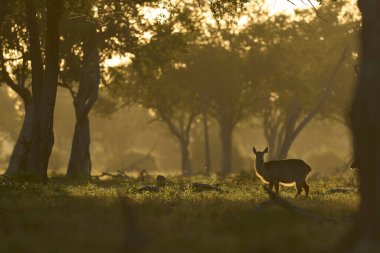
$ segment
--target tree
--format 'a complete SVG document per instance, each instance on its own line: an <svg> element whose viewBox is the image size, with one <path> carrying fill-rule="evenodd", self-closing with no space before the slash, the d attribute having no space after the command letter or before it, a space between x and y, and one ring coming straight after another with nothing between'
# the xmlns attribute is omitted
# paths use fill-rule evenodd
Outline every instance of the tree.
<svg viewBox="0 0 380 253"><path fill-rule="evenodd" d="M27 161L27 171L30 173L42 178L47 178L48 163L54 142L53 120L58 80L59 68L59 45L60 39L59 24L64 5L64 0L48 0L46 6L46 16L47 14L46 25L45 60L43 61L39 27L37 17L37 3L33 0L25 1L27 20L27 27L29 35L29 50L31 57L32 77L33 109L34 111L32 124L31 139Z"/></svg>
<svg viewBox="0 0 380 253"><path fill-rule="evenodd" d="M181 155L182 159L181 164L181 168L184 176L188 176L191 175L191 169L189 148L190 140L190 132L195 119L199 112L196 95L179 79L175 79L167 73L166 73L158 79L151 82L153 83L141 81L140 77L134 80L130 75L127 75L126 85L129 86L123 94L126 99L132 99L133 102L142 105L148 109L153 110L157 120L164 122L167 126L170 132L178 141L180 145ZM117 80L124 80L119 71L119 74L114 73L113 77L114 81L113 86L119 85ZM130 73L134 71L129 68ZM126 74L121 72L123 76Z"/></svg>
<svg viewBox="0 0 380 253"><path fill-rule="evenodd" d="M5 14L7 10L14 19L12 20L7 20L7 24L2 27L6 31L1 35L2 49L0 63L2 79L23 99L25 111L25 116L24 123L12 154L8 169L6 174L12 174L18 171L27 171L41 177L46 178L47 174L47 166L52 147L54 141L53 132L53 115L54 111L55 97L59 68L59 59L58 55L59 47L59 26L60 16L63 9L63 1L47 1L46 30L46 42L42 45L40 40L41 35L38 15L45 13L39 10L40 5L33 1L16 1L12 3L12 12L6 8L3 9ZM18 57L23 60L14 70L17 80L13 79L11 74L7 70L6 62L13 59L8 59L4 58L4 49L12 49L18 53ZM31 73L31 79L32 93L27 86L29 69L27 64L30 60L32 68ZM43 63L42 51L45 56L45 63ZM28 45L29 51L23 46ZM26 14L26 20L22 19L25 17L24 10ZM4 1L4 6L7 6L6 1ZM37 112L38 118L34 117ZM45 50L41 49L43 45Z"/></svg>
<svg viewBox="0 0 380 253"><path fill-rule="evenodd" d="M201 97L206 97L209 101L209 112L217 121L219 125L222 150L221 172L224 176L232 171L232 145L233 131L237 124L259 110L264 100L264 89L258 85L249 81L246 74L249 68L244 57L240 56L237 52L218 46L205 46L193 50L187 61L186 75L189 77L195 88Z"/></svg>
<svg viewBox="0 0 380 253"><path fill-rule="evenodd" d="M1 47L0 56L0 70L1 82L6 84L22 99L24 107L24 119L21 130L18 137L10 159L6 174L10 175L18 171L24 171L26 170L29 147L31 141L32 127L33 111L32 94L29 88L30 80L30 71L28 67L28 63L30 59L30 55L27 49L24 45L28 43L27 33L25 32L26 26L23 13L23 6L19 1L11 3L7 0L3 0L0 4L2 6L0 16L0 29L1 27L0 40ZM3 52L8 52L12 50L18 52L5 57ZM10 66L16 66L9 71L8 70ZM13 18L5 18L8 16Z"/></svg>
<svg viewBox="0 0 380 253"><path fill-rule="evenodd" d="M170 132L178 141L180 145L182 158L181 167L184 176L191 175L190 155L189 151L190 133L194 121L199 112L199 100L195 92L191 89L191 85L188 80L182 78L183 60L188 51L189 45L192 42L196 32L189 18L190 12L188 8L175 13L165 22L152 27L153 36L148 43L140 45L135 52L132 64L125 71L125 68L114 69L112 79L111 94L121 97L125 104L139 104L148 109L153 110L158 119L166 124ZM184 27L183 31L176 31L176 25Z"/></svg>
<svg viewBox="0 0 380 253"><path fill-rule="evenodd" d="M354 39L357 23L353 21L342 23L335 19L328 24L322 24L318 18L306 22L302 20L298 21L292 20L288 17L280 15L272 18L261 24L252 24L242 35L243 44L252 45L247 53L252 69L251 78L253 82L258 81L267 86L270 92L267 100L268 104L264 107L260 116L265 136L269 146L269 159L278 160L286 158L292 145L298 136L313 119L340 119L345 107L349 102L348 95L343 102L344 93L351 90L353 63L350 56L355 50ZM322 9L321 15L331 17L342 8L341 3ZM309 15L309 11L298 13L299 16ZM325 57L328 53L329 57Z"/></svg>
<svg viewBox="0 0 380 253"><path fill-rule="evenodd" d="M89 119L88 115L97 99L100 81L100 73L99 52L97 47L98 43L96 28L93 24L88 24L84 31L84 36L82 48L83 54L81 76L77 93L72 91L74 102L76 121L69 163L67 171L67 176L71 177L86 176L90 176L91 170L91 162L89 146L90 146L90 132Z"/></svg>
<svg viewBox="0 0 380 253"><path fill-rule="evenodd" d="M361 199L355 223L351 232L341 245L340 252L374 252L378 251L379 247L380 236L379 232L380 222L379 214L380 210L380 194L379 190L380 170L380 142L379 138L380 120L380 106L379 102L380 90L380 46L379 42L380 36L380 2L374 1L359 0L358 3L362 16L361 45L361 58L359 79L353 102L350 116L351 122L351 128L353 135L354 153L359 169L358 171L360 184L359 189Z"/></svg>
<svg viewBox="0 0 380 253"><path fill-rule="evenodd" d="M206 96L202 96L204 97L201 97L202 116L202 120L204 133L204 137L205 163L205 170L204 172L206 176L210 176L211 170L211 160L210 147L209 128L208 124L209 126L208 114L209 114L208 110L209 104L208 100Z"/></svg>
<svg viewBox="0 0 380 253"><path fill-rule="evenodd" d="M71 177L90 176L91 170L90 143L90 129L89 114L98 98L100 80L105 80L107 73L104 62L109 57L116 54L132 53L138 40L139 32L135 26L131 24L130 20L139 18L138 14L139 4L143 4L148 1L129 1L126 5L118 1L111 0L87 1L84 9L80 3L71 5L71 13L67 14L67 18L63 24L63 36L65 40L63 44L65 63L61 77L64 81L61 86L68 89L73 96L76 118L76 122L72 144L71 153L67 171L67 176ZM82 53L73 53L71 48L81 48ZM79 72L77 66L82 66ZM93 12L94 6L97 11ZM78 82L78 88L75 87Z"/></svg>

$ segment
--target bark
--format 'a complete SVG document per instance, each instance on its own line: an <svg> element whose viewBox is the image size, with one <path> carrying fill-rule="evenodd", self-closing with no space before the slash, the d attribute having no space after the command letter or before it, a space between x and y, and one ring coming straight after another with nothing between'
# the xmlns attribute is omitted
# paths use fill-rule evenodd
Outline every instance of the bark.
<svg viewBox="0 0 380 253"><path fill-rule="evenodd" d="M31 140L32 129L33 113L33 104L31 100L29 103L25 104L25 114L23 124L19 136L12 152L7 170L5 174L9 176L21 171L26 171L27 167L27 162Z"/></svg>
<svg viewBox="0 0 380 253"><path fill-rule="evenodd" d="M90 142L90 130L89 113L91 110L98 97L98 93L100 80L100 72L99 53L97 48L96 27L91 25L83 42L83 53L82 74L79 86L78 93L74 98L74 102L76 118L76 122L73 139L70 158L67 172L67 176L72 178L79 177L90 177L91 171Z"/></svg>
<svg viewBox="0 0 380 253"><path fill-rule="evenodd" d="M354 152L355 158L359 168L358 172L360 181L359 190L361 196L361 200L354 227L348 237L341 246L341 252L378 252L380 247L380 162L380 50L380 1L359 0L358 2L362 15L361 47L362 59L358 85L354 98L351 113L351 128L353 135Z"/></svg>
<svg viewBox="0 0 380 253"><path fill-rule="evenodd" d="M30 39L30 50L32 66L32 77L33 107L34 111L30 150L28 157L27 171L41 178L47 179L47 173L49 160L54 142L53 122L54 110L56 97L59 69L59 24L61 15L63 8L63 0L51 0L47 1L47 21L45 59L45 70L43 70L41 48L39 39L40 35L39 33L36 15L36 3L32 0L26 0L28 28Z"/></svg>
<svg viewBox="0 0 380 253"><path fill-rule="evenodd" d="M210 150L209 138L208 119L208 114L206 110L203 114L203 118L204 136L205 154L205 173L206 175L210 175L211 171L211 167Z"/></svg>
<svg viewBox="0 0 380 253"><path fill-rule="evenodd" d="M225 122L220 122L220 134L222 149L222 158L221 163L222 175L225 176L229 174L232 170L232 142L233 124L227 121L223 121Z"/></svg>

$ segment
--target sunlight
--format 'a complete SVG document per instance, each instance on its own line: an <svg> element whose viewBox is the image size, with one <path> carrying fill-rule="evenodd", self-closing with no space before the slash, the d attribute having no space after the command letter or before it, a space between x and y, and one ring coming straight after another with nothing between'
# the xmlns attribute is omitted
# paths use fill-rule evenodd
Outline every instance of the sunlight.
<svg viewBox="0 0 380 253"><path fill-rule="evenodd" d="M147 7L143 7L141 11L142 14L143 12L143 19L147 20L149 23L153 23L157 22L162 23L169 18L170 14L168 10L162 5L161 6L160 4L158 8Z"/></svg>
<svg viewBox="0 0 380 253"><path fill-rule="evenodd" d="M285 0L265 0L262 7L268 11L268 15L271 16L282 14L294 16L296 10L312 9L314 5L317 10L321 5L315 0L295 0L291 1ZM169 10L162 4L157 7L142 7L141 12L143 18L142 23L162 23L164 22L169 18L170 14ZM124 64L128 65L131 61L131 56L123 57L115 55L110 59L106 59L106 67L113 67ZM356 19L358 16L355 0L350 0L350 3L348 7L343 8L342 12L340 15L340 19L352 18L352 14ZM242 15L237 21L237 31L241 31L249 24L251 19L249 15ZM148 43L153 35L151 31L144 31L140 37L141 41ZM203 14L210 25L216 25L216 21L211 12L206 12ZM223 25L226 22L223 20L218 21Z"/></svg>
<svg viewBox="0 0 380 253"><path fill-rule="evenodd" d="M132 54L130 54L126 56L117 55L113 55L110 59L106 59L105 62L105 66L108 67L115 67L121 65L127 65L131 63L132 61Z"/></svg>
<svg viewBox="0 0 380 253"><path fill-rule="evenodd" d="M284 13L289 15L293 15L295 10L305 9L309 9L315 6L317 8L321 5L315 0L311 0L310 2L307 0L296 0L292 1L282 0L266 0L266 6L269 10L269 14L270 16L275 15L280 13Z"/></svg>

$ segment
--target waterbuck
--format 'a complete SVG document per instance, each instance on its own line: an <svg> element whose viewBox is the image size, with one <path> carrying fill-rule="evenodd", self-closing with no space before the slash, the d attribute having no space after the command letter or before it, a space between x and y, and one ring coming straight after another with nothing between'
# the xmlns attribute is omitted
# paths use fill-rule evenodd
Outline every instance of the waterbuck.
<svg viewBox="0 0 380 253"><path fill-rule="evenodd" d="M307 183L306 184L306 179L311 170L310 166L302 160L298 159L279 160L264 162L264 156L268 151L268 147L263 150L262 152L258 151L253 146L253 152L256 156L256 171L259 177L265 181L269 183L270 190L272 190L274 185L277 195L279 192L279 183L287 184L294 183L296 184L297 191L296 198L302 191L302 187L305 191L307 197L309 192L309 187Z"/></svg>

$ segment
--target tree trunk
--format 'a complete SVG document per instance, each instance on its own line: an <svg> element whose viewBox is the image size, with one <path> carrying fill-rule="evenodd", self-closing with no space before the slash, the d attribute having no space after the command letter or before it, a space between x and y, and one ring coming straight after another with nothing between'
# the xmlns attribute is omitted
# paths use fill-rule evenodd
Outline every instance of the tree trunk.
<svg viewBox="0 0 380 253"><path fill-rule="evenodd" d="M279 150L278 154L276 154L276 160L282 160L287 158L289 151L293 143L297 136L298 135L294 135L289 138L286 138L281 144L281 145L278 150Z"/></svg>
<svg viewBox="0 0 380 253"><path fill-rule="evenodd" d="M229 174L232 170L232 141L233 125L228 122L222 122L220 125L221 131L220 129L220 134L222 149L222 156L221 163L222 175L225 176Z"/></svg>
<svg viewBox="0 0 380 253"><path fill-rule="evenodd" d="M19 136L12 152L7 170L5 174L9 176L21 171L26 171L27 167L27 162L29 150L31 139L32 128L33 116L33 105L32 101L27 102L29 103L25 103L25 114L23 124Z"/></svg>
<svg viewBox="0 0 380 253"><path fill-rule="evenodd" d="M70 158L67 172L67 176L72 178L79 177L89 177L91 173L90 141L90 124L88 115L97 99L100 80L100 71L99 54L96 41L96 27L92 24L87 33L83 43L83 53L82 74L77 95L74 99L74 103L76 116L76 122L72 145Z"/></svg>
<svg viewBox="0 0 380 253"><path fill-rule="evenodd" d="M182 161L181 162L183 174L183 176L190 176L191 174L191 166L189 152L188 147L189 149L189 145L188 141L184 140L181 140L181 150L182 158L181 156Z"/></svg>
<svg viewBox="0 0 380 253"><path fill-rule="evenodd" d="M380 1L359 0L359 7L362 13L362 29L361 33L362 51L361 73L359 77L359 82L352 106L351 117L351 128L353 135L354 153L358 168L360 184L359 188L361 199L355 224L349 236L341 245L341 252L378 252L380 241L380 143L380 35Z"/></svg>
<svg viewBox="0 0 380 253"><path fill-rule="evenodd" d="M211 172L211 168L210 149L209 138L208 121L208 117L207 112L204 112L203 114L203 118L204 136L205 154L205 172L204 170L205 175L209 176Z"/></svg>
<svg viewBox="0 0 380 253"><path fill-rule="evenodd" d="M90 146L90 134L89 119L87 114L83 120L77 120L74 133L72 145L70 158L67 172L67 176L72 178L81 177L89 177L91 173L91 161L89 148Z"/></svg>
<svg viewBox="0 0 380 253"><path fill-rule="evenodd" d="M53 122L54 110L56 97L59 69L59 25L63 4L63 0L51 0L47 1L47 20L45 60L45 72L43 69L41 51L39 40L39 35L36 14L36 2L27 0L29 1L25 1L27 5L28 23L30 38L30 48L32 64L32 73L33 107L34 111L30 150L28 158L27 171L46 180L49 160L54 142Z"/></svg>

